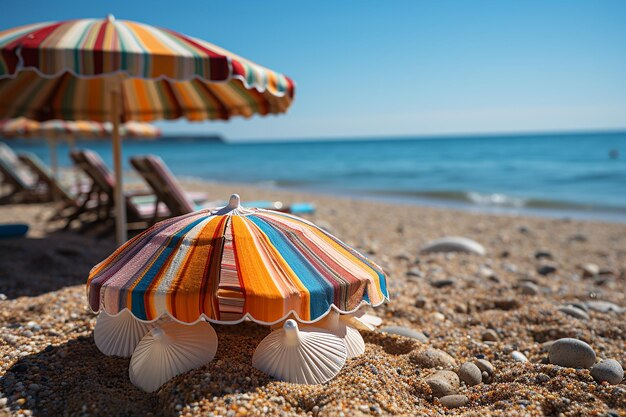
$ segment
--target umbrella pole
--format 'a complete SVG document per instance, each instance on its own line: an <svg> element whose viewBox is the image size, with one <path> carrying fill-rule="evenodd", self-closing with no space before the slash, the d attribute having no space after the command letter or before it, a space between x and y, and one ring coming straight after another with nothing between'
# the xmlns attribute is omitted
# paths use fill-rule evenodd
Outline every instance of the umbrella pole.
<svg viewBox="0 0 626 417"><path fill-rule="evenodd" d="M57 150L57 146L56 139L53 137L48 138L48 142L50 158L50 162L51 166L53 179L58 183L59 179L58 164ZM56 189L52 188L51 192L51 196L53 201L57 201L59 196Z"/></svg>
<svg viewBox="0 0 626 417"><path fill-rule="evenodd" d="M48 142L50 157L50 161L52 170L53 178L58 181L58 162L56 144L56 139L54 138L50 138L49 137Z"/></svg>
<svg viewBox="0 0 626 417"><path fill-rule="evenodd" d="M120 106L121 102L120 80L116 78L113 82L117 83L111 91L111 100L112 126L113 156L115 179L116 179L114 192L115 208L116 243L120 247L127 239L126 211L123 190L122 150L121 147L120 122L121 112Z"/></svg>

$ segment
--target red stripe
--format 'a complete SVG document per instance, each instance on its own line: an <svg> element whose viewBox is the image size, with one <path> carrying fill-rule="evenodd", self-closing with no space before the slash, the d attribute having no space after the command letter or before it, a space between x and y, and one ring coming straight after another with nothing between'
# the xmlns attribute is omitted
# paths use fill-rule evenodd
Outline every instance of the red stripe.
<svg viewBox="0 0 626 417"><path fill-rule="evenodd" d="M169 33L200 50L206 54L209 58L209 81L223 81L228 80L231 76L231 74L227 57L201 45L192 39L173 31L165 29L160 29L165 32Z"/></svg>
<svg viewBox="0 0 626 417"><path fill-rule="evenodd" d="M103 52L104 39L107 26L109 23L108 21L104 21L99 30L93 48L93 52L92 56L93 62L93 74L102 74L104 71L104 50Z"/></svg>
<svg viewBox="0 0 626 417"><path fill-rule="evenodd" d="M23 58L25 66L30 66L39 68L39 47L44 40L48 37L59 27L65 23L63 22L58 22L53 24L43 27L28 33L21 37L16 39L12 42L4 47L5 50L9 50L22 46L21 54Z"/></svg>

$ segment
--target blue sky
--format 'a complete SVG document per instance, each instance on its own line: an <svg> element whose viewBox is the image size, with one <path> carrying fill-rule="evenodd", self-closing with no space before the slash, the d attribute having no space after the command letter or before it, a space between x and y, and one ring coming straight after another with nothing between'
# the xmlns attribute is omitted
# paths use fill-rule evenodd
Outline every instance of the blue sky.
<svg viewBox="0 0 626 417"><path fill-rule="evenodd" d="M232 139L457 134L467 133L549 131L626 128L626 1L616 0L436 1L237 1L49 1L33 0L26 2L6 2L0 15L0 29L33 22L103 16L111 12L119 19L128 19L165 27L209 41L292 77L297 83L297 98L287 116L189 124L185 122L159 123L166 131L195 133L218 132Z"/></svg>

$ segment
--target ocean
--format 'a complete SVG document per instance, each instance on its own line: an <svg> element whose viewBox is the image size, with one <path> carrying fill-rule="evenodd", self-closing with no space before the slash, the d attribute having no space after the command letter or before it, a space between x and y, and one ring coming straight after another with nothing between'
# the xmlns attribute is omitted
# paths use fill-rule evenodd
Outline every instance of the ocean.
<svg viewBox="0 0 626 417"><path fill-rule="evenodd" d="M626 132L551 134L422 138L379 138L375 139L279 141L258 143L225 143L192 138L170 136L154 141L128 141L123 145L126 160L133 155L153 153L161 156L176 176L223 182L244 183L314 192L343 194L361 198L388 200L404 204L417 204L452 207L468 210L564 217L600 219L609 221L626 222ZM34 152L45 161L49 162L47 146L43 142L20 140L8 142L17 152ZM95 150L110 164L112 159L110 142L79 141L78 146ZM61 165L70 166L66 144L58 147Z"/></svg>

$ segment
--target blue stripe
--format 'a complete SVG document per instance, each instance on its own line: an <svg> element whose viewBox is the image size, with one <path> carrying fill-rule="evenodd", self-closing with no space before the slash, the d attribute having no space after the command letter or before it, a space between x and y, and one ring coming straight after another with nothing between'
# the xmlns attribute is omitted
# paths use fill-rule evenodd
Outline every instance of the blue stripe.
<svg viewBox="0 0 626 417"><path fill-rule="evenodd" d="M150 268L133 289L131 293L131 310L134 315L140 319L147 320L145 304L145 293L155 277L159 273L173 251L177 250L180 242L189 231L198 224L207 219L203 217L193 222L173 235L168 244Z"/></svg>
<svg viewBox="0 0 626 417"><path fill-rule="evenodd" d="M310 296L310 320L314 320L320 317L327 312L334 300L334 288L302 254L289 239L284 233L280 231L270 224L256 216L248 216L247 218L256 224L259 229L267 236L272 244L296 274L304 286L309 290Z"/></svg>

